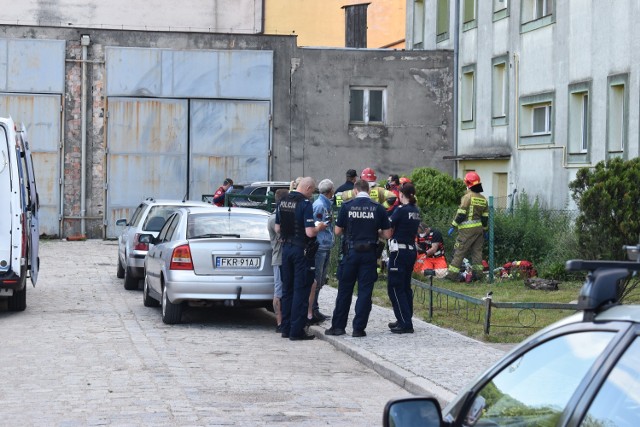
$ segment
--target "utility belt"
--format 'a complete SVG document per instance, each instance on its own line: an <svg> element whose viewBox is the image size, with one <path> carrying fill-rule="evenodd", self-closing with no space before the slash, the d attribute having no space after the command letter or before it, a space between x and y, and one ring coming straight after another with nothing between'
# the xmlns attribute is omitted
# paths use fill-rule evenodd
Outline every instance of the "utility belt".
<svg viewBox="0 0 640 427"><path fill-rule="evenodd" d="M346 243L346 249L351 250L355 250L355 252L363 253L366 252L372 252L376 251L377 247L377 242L355 242L351 241Z"/></svg>
<svg viewBox="0 0 640 427"><path fill-rule="evenodd" d="M401 249L405 250L415 250L416 246L413 244L398 243L395 239L392 239L388 241L389 252L396 252Z"/></svg>
<svg viewBox="0 0 640 427"><path fill-rule="evenodd" d="M304 248L306 247L306 243L302 240L298 239L286 238L281 240L282 243L286 243L299 247Z"/></svg>
<svg viewBox="0 0 640 427"><path fill-rule="evenodd" d="M309 239L305 241L302 241L298 239L283 239L282 242L284 243L288 243L295 246L302 248L304 251L304 257L309 260L314 260L319 247L319 244L316 239Z"/></svg>

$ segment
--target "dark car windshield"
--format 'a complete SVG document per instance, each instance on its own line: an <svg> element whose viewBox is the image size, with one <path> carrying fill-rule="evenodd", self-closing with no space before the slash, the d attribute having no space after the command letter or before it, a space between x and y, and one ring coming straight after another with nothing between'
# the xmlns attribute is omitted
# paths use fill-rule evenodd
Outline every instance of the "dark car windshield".
<svg viewBox="0 0 640 427"><path fill-rule="evenodd" d="M258 239L269 240L269 236L267 226L267 216L248 214L236 214L232 212L226 212L223 214L196 214L188 216L187 227L187 239L200 238L233 237L247 239Z"/></svg>

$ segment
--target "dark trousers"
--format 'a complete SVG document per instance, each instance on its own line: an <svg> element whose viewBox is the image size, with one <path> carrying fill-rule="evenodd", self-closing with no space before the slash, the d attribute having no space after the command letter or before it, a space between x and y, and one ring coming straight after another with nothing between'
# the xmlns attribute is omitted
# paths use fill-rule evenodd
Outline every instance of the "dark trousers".
<svg viewBox="0 0 640 427"><path fill-rule="evenodd" d="M413 292L411 284L412 273L416 258L416 250L401 249L400 250L389 254L388 269L388 293L398 325L403 328L413 328L412 322L413 310Z"/></svg>
<svg viewBox="0 0 640 427"><path fill-rule="evenodd" d="M357 300L355 306L355 316L353 320L353 331L365 331L372 305L372 294L375 283L378 277L377 270L377 263L376 254L374 250L366 252L357 252L351 248L341 261L341 272L339 279L338 291L335 308L332 318L332 328L345 329L351 304L356 280L358 283L358 289Z"/></svg>
<svg viewBox="0 0 640 427"><path fill-rule="evenodd" d="M309 263L304 256L304 248L288 243L284 243L283 246L281 272L283 291L281 302L282 318L282 330L284 334L288 333L290 337L298 337L303 335L307 317L308 303L311 288L309 268Z"/></svg>

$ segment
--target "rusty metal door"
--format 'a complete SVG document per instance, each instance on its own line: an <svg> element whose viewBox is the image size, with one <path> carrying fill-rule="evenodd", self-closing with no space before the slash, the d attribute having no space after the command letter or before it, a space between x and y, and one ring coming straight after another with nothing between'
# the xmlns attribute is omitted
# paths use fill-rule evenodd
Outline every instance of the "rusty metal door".
<svg viewBox="0 0 640 427"><path fill-rule="evenodd" d="M60 152L61 144L60 140L61 124L61 95L55 95L27 94L23 95L13 94L0 94L0 116L6 117L10 115L15 121L23 123L26 128L29 139L34 164L35 174L39 195L40 208L39 215L40 233L59 236L61 202L60 193Z"/></svg>
<svg viewBox="0 0 640 427"><path fill-rule="evenodd" d="M108 104L107 145L107 199L106 215L107 225L106 236L110 238L117 237L120 231L115 224L116 219L128 218L140 201L147 197L171 199L182 199L187 193L187 171L188 101L183 99L154 99L109 97Z"/></svg>
<svg viewBox="0 0 640 427"><path fill-rule="evenodd" d="M270 101L211 100L191 100L190 123L190 199L199 200L202 194L213 194L226 177L232 178L236 184L268 179L270 139L269 121L270 113Z"/></svg>

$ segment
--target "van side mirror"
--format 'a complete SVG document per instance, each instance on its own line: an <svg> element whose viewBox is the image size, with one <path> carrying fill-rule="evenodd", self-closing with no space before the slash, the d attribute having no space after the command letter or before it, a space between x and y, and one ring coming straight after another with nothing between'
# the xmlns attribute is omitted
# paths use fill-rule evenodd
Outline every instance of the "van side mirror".
<svg viewBox="0 0 640 427"><path fill-rule="evenodd" d="M124 219L120 219L116 220L116 226L126 226L127 224L127 220L123 218Z"/></svg>
<svg viewBox="0 0 640 427"><path fill-rule="evenodd" d="M408 398L394 399L385 404L383 418L383 427L410 427L414 426L435 427L439 427L443 426L441 409L437 399L430 397L412 397Z"/></svg>

